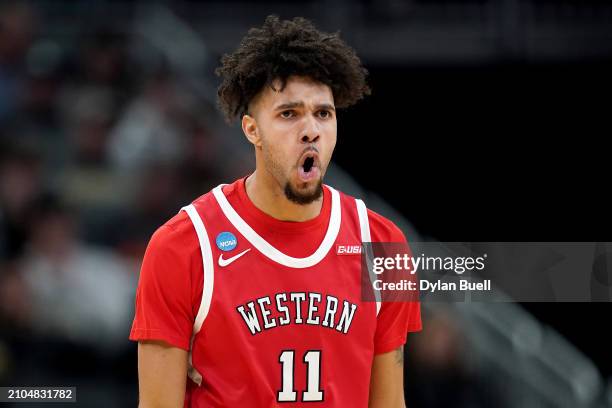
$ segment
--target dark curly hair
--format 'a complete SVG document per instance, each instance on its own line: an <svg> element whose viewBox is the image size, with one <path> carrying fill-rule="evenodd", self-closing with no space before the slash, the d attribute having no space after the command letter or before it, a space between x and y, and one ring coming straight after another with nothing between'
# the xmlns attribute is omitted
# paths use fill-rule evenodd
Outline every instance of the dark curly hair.
<svg viewBox="0 0 612 408"><path fill-rule="evenodd" d="M224 79L218 89L218 103L225 116L228 124L248 113L249 102L266 86L271 86L274 91L273 80L280 80L282 92L285 86L287 78L292 75L306 76L329 86L332 91L336 108L342 108L351 106L371 92L366 82L367 71L353 49L340 39L339 32L329 34L317 30L309 20L299 17L289 20L281 20L275 15L269 15L261 28L251 28L233 53L222 55L221 64L214 72Z"/></svg>

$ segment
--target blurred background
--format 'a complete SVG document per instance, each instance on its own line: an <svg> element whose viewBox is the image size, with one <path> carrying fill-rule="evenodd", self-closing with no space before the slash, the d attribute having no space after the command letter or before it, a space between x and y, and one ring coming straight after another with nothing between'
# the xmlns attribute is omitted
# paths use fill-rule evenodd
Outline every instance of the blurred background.
<svg viewBox="0 0 612 408"><path fill-rule="evenodd" d="M213 73L221 55L234 49L250 26L261 25L267 14L308 17L323 31L338 31L357 51L369 71L373 94L367 100L339 114L339 141L327 183L365 199L369 206L398 222L410 240L479 241L610 241L612 222L609 203L612 72L612 2L601 0L500 0L222 1L0 1L0 385L78 386L79 407L132 407L137 405L136 345L127 341L140 262L150 235L180 208L214 186L248 174L254 166L253 155L238 126L227 127L215 106L217 79ZM426 304L423 311L424 331L409 336L406 352L406 398L410 407L612 407L611 303L576 303Z"/></svg>

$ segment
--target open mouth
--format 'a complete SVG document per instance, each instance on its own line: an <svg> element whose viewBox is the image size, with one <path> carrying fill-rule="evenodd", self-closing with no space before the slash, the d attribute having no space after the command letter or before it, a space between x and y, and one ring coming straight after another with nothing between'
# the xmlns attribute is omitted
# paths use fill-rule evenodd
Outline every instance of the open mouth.
<svg viewBox="0 0 612 408"><path fill-rule="evenodd" d="M314 158L312 157L307 157L304 161L303 168L306 173L310 172L314 164Z"/></svg>
<svg viewBox="0 0 612 408"><path fill-rule="evenodd" d="M316 152L307 152L302 158L299 165L298 172L299 176L302 181L306 182L318 177L319 173L318 156Z"/></svg>

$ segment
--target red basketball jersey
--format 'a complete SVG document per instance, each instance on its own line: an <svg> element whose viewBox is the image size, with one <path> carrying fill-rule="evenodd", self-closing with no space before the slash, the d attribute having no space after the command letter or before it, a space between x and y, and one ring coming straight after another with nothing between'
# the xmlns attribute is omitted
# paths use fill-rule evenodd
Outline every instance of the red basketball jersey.
<svg viewBox="0 0 612 408"><path fill-rule="evenodd" d="M132 340L157 339L190 351L190 367L185 407L274 407L278 406L367 407L372 362L375 355L396 349L405 343L407 332L421 329L419 302L376 303L361 301L361 255L356 249L364 242L405 242L403 235L393 223L366 208L362 202L324 185L322 213L314 219L304 222L285 222L272 218L255 207L246 194L243 178L230 185L219 186L196 200L158 230L151 239L143 262L136 300L136 314L130 336Z"/></svg>

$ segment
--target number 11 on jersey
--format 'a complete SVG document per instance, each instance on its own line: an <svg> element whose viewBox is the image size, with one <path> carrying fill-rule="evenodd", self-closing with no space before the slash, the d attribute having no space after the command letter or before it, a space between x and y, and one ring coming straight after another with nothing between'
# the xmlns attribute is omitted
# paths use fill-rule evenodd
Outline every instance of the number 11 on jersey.
<svg viewBox="0 0 612 408"><path fill-rule="evenodd" d="M323 390L320 389L321 365L321 350L309 350L304 354L303 361L307 366L307 380L306 389L302 395L302 402L312 402L323 401ZM281 389L278 393L277 398L277 402L297 402L297 392L294 388L294 378L295 364L294 360L295 350L283 350L278 358L281 365Z"/></svg>

